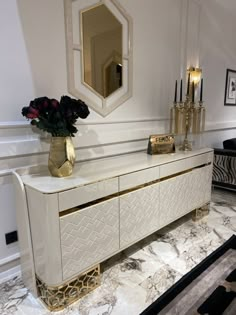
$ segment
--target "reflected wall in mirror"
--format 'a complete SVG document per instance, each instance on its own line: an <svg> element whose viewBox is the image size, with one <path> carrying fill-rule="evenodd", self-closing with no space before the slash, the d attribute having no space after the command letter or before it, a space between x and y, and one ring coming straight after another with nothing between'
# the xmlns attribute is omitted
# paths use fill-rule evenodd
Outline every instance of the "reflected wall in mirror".
<svg viewBox="0 0 236 315"><path fill-rule="evenodd" d="M103 4L81 12L82 20L82 37L83 49L84 81L98 93L105 98L121 87L122 83L122 25L105 5Z"/></svg>
<svg viewBox="0 0 236 315"><path fill-rule="evenodd" d="M85 101L88 106L103 116L107 115L127 100L132 94L132 20L117 0L77 0L64 0L67 55L68 90L70 94Z"/></svg>

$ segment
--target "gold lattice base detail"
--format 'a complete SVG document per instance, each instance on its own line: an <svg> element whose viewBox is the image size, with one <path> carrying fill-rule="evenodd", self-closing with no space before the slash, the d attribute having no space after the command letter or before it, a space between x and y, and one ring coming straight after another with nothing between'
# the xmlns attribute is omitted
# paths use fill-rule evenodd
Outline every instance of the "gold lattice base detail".
<svg viewBox="0 0 236 315"><path fill-rule="evenodd" d="M193 213L192 219L194 220L192 221L197 221L201 220L201 219L209 214L210 208L210 203L208 203L200 208L195 209Z"/></svg>
<svg viewBox="0 0 236 315"><path fill-rule="evenodd" d="M58 311L65 308L65 307L74 302L94 289L100 285L100 265L98 265L92 269L91 269L71 280L59 286L49 286L39 279L39 278L36 274L36 284L39 298L41 299L50 311Z"/></svg>

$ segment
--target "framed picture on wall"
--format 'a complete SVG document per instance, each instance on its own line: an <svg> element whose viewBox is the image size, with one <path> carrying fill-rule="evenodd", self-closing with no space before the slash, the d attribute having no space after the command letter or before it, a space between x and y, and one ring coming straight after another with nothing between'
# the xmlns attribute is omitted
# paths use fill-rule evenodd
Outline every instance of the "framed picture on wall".
<svg viewBox="0 0 236 315"><path fill-rule="evenodd" d="M228 105L232 106L236 105L236 70L228 69L226 71L226 75L225 92L224 105Z"/></svg>

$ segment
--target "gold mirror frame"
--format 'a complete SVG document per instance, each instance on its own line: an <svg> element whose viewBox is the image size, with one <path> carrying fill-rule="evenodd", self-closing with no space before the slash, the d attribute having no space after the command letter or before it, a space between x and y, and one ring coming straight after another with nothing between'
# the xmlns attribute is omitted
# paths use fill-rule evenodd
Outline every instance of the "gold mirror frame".
<svg viewBox="0 0 236 315"><path fill-rule="evenodd" d="M113 111L132 96L133 55L132 46L133 40L133 27L131 18L117 0L102 0L98 2L97 0L64 0L65 21L66 35L67 65L67 78L68 92L74 97L82 99L92 109L99 114L104 117ZM81 12L102 4L104 4L120 22L122 25L122 42L123 40L122 59L123 68L122 75L122 86L116 91L105 98L84 82L83 51L82 31L81 22ZM78 35L77 32L76 25L79 29Z"/></svg>

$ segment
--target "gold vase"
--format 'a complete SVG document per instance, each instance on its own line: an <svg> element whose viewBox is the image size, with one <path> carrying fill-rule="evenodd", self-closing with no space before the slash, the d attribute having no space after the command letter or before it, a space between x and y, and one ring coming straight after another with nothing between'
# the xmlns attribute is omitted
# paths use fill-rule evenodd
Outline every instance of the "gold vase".
<svg viewBox="0 0 236 315"><path fill-rule="evenodd" d="M59 177L66 177L71 175L75 161L75 152L71 137L52 137L51 140L49 156L48 165L49 170L52 176Z"/></svg>

